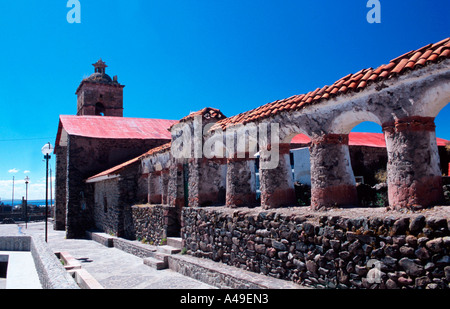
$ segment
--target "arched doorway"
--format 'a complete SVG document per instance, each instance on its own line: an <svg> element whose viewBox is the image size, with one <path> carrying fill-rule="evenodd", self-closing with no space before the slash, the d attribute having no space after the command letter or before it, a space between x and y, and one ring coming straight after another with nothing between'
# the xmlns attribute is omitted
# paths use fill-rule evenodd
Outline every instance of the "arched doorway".
<svg viewBox="0 0 450 309"><path fill-rule="evenodd" d="M446 106L441 109L435 119L436 131L437 143L440 160L440 166L442 177L444 196L443 204L450 205L450 124L447 119L450 119L450 107L448 103Z"/></svg>
<svg viewBox="0 0 450 309"><path fill-rule="evenodd" d="M293 137L290 142L290 161L291 165L297 204L299 206L309 206L311 203L311 173L310 150L311 139L307 135L300 133Z"/></svg>
<svg viewBox="0 0 450 309"><path fill-rule="evenodd" d="M387 164L388 158L385 140L382 128L379 124L368 121L364 121L353 128L349 134L349 150L352 170L355 178L358 195L358 202L360 206L367 207L383 207L388 206L387 183Z"/></svg>

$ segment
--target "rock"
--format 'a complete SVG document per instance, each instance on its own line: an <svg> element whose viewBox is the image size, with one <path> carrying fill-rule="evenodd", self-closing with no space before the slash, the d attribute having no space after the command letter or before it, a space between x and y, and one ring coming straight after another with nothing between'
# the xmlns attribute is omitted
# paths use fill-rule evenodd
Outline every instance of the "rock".
<svg viewBox="0 0 450 309"><path fill-rule="evenodd" d="M300 260L296 259L293 259L293 263L296 267L298 270L303 271L306 269L306 264Z"/></svg>
<svg viewBox="0 0 450 309"><path fill-rule="evenodd" d="M443 243L446 248L450 248L450 236L447 236L443 237Z"/></svg>
<svg viewBox="0 0 450 309"><path fill-rule="evenodd" d="M398 279L398 283L402 285L411 285L413 282L414 281L410 278L403 277L399 277Z"/></svg>
<svg viewBox="0 0 450 309"><path fill-rule="evenodd" d="M347 251L340 251L338 254L341 259L346 260L350 258L350 253Z"/></svg>
<svg viewBox="0 0 450 309"><path fill-rule="evenodd" d="M450 282L450 266L446 266L445 268L444 266L444 271L446 280Z"/></svg>
<svg viewBox="0 0 450 309"><path fill-rule="evenodd" d="M421 260L425 260L429 259L430 256L428 250L426 248L422 247L415 251L415 256Z"/></svg>
<svg viewBox="0 0 450 309"><path fill-rule="evenodd" d="M305 232L308 236L310 236L314 235L315 228L313 224L306 222L304 223L303 224L303 228Z"/></svg>
<svg viewBox="0 0 450 309"><path fill-rule="evenodd" d="M364 276L366 275L368 271L366 267L357 265L355 265L355 272L360 276Z"/></svg>
<svg viewBox="0 0 450 309"><path fill-rule="evenodd" d="M418 287L423 287L427 285L427 284L431 282L431 281L427 276L423 276L421 277L417 277L415 280L415 286Z"/></svg>
<svg viewBox="0 0 450 309"><path fill-rule="evenodd" d="M432 217L427 220L427 225L434 230L444 229L445 231L447 228L447 220L444 218L438 218Z"/></svg>
<svg viewBox="0 0 450 309"><path fill-rule="evenodd" d="M276 254L276 250L273 248L267 248L266 253L267 256L271 258L273 258Z"/></svg>
<svg viewBox="0 0 450 309"><path fill-rule="evenodd" d="M438 289L439 285L438 287L438 284L434 283L431 283L427 285L426 288L427 289Z"/></svg>
<svg viewBox="0 0 450 309"><path fill-rule="evenodd" d="M424 227L425 227L426 222L425 216L421 215L419 215L410 222L409 229L411 233L416 234L420 233L423 228Z"/></svg>
<svg viewBox="0 0 450 309"><path fill-rule="evenodd" d="M272 242L273 249L274 248L277 250L282 251L286 251L287 249L285 245L281 242L274 240Z"/></svg>
<svg viewBox="0 0 450 309"><path fill-rule="evenodd" d="M438 253L442 251L443 247L443 242L442 238L437 238L429 241L425 244L427 248L431 251L435 253Z"/></svg>
<svg viewBox="0 0 450 309"><path fill-rule="evenodd" d="M413 276L419 276L423 274L424 272L424 270L422 266L418 264L413 260L405 257L405 258L400 259L399 264L405 271L408 275Z"/></svg>
<svg viewBox="0 0 450 309"><path fill-rule="evenodd" d="M399 251L402 256L405 256L410 257L414 256L414 252L415 252L414 248L406 246L401 246L403 247L400 247Z"/></svg>
<svg viewBox="0 0 450 309"><path fill-rule="evenodd" d="M264 254L266 249L265 245L263 244L256 244L254 247L254 249L257 253L262 254Z"/></svg>
<svg viewBox="0 0 450 309"><path fill-rule="evenodd" d="M405 239L407 244L412 247L416 247L418 243L416 237L412 235L407 235Z"/></svg>
<svg viewBox="0 0 450 309"><path fill-rule="evenodd" d="M438 260L437 259L436 264L437 266L441 266L450 265L450 256L446 255L444 256Z"/></svg>
<svg viewBox="0 0 450 309"><path fill-rule="evenodd" d="M312 260L308 260L307 262L306 260L306 266L307 270L313 274L316 274L318 269L318 267L316 263Z"/></svg>
<svg viewBox="0 0 450 309"><path fill-rule="evenodd" d="M392 228L392 234L395 235L399 235L404 234L408 229L410 219L406 217L405 218L401 218L395 221Z"/></svg>
<svg viewBox="0 0 450 309"><path fill-rule="evenodd" d="M397 284L394 280L390 279L389 278L386 282L386 288L389 289L396 289L398 288Z"/></svg>

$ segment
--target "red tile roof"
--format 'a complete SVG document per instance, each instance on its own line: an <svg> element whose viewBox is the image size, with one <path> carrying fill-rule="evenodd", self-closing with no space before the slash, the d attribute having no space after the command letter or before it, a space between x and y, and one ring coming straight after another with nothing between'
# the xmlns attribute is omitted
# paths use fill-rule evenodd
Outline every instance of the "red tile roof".
<svg viewBox="0 0 450 309"><path fill-rule="evenodd" d="M195 116L202 116L206 118L223 119L227 117L218 109L209 107L206 107L198 111L192 112L188 115L179 120L178 122L174 123L171 127L175 124L185 122Z"/></svg>
<svg viewBox="0 0 450 309"><path fill-rule="evenodd" d="M155 119L134 118L99 116L73 116L61 115L57 138L58 144L62 128L70 135L89 137L93 138L130 139L171 139L171 135L168 128L177 121L173 120Z"/></svg>
<svg viewBox="0 0 450 309"><path fill-rule="evenodd" d="M371 68L362 70L354 74L350 74L340 79L330 86L325 86L305 94L297 95L281 100L266 104L255 109L222 120L212 127L213 130L220 128L224 130L229 126L241 123L246 123L265 118L283 111L299 110L309 105L317 104L325 100L344 94L352 92L357 92L362 90L372 83L388 79L403 74L408 71L423 67L430 63L436 63L442 60L450 57L450 37L437 43L427 45L417 50L411 51L390 61L388 64L382 65L376 69Z"/></svg>
<svg viewBox="0 0 450 309"><path fill-rule="evenodd" d="M377 133L355 132L351 132L349 135L349 146L357 146L378 147L385 148L386 146L384 135L383 133ZM298 134L291 140L291 144L310 144L310 139L306 135L302 134ZM450 142L450 141L441 138L437 138L437 146L444 146Z"/></svg>

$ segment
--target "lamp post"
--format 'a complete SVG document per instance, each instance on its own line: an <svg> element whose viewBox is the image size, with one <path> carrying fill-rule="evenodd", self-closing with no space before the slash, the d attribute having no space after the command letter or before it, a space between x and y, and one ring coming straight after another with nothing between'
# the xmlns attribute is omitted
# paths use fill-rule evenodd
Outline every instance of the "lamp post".
<svg viewBox="0 0 450 309"><path fill-rule="evenodd" d="M29 178L27 175L24 180L25 180L26 188L26 194L25 211L25 217L26 229L27 227L28 216L27 212L28 206L27 207L28 201L28 188Z"/></svg>
<svg viewBox="0 0 450 309"><path fill-rule="evenodd" d="M45 194L46 198L45 217L45 242L47 242L48 216L48 169L49 159L51 158L50 154L53 150L52 146L49 141L48 143L47 143L43 146L41 150L44 155L44 159L46 160L46 192Z"/></svg>

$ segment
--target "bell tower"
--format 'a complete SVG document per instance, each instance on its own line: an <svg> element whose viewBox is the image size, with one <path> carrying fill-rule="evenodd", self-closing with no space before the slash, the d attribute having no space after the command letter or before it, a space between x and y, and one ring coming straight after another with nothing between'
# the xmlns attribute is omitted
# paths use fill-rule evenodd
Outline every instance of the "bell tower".
<svg viewBox="0 0 450 309"><path fill-rule="evenodd" d="M119 117L123 117L123 89L125 86L118 83L116 75L112 78L106 74L107 64L100 59L95 63L93 65L95 69L93 74L82 80L76 91L77 99L77 115L114 116Z"/></svg>

